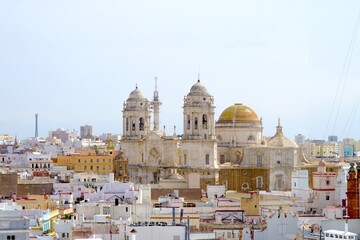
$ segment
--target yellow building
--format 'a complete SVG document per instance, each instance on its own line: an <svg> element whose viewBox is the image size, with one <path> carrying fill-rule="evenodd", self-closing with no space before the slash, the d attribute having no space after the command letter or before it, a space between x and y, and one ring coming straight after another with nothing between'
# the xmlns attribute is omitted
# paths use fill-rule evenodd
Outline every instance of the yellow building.
<svg viewBox="0 0 360 240"><path fill-rule="evenodd" d="M245 197L241 198L241 209L245 211L246 213L246 215L250 216L259 215L260 213L259 208L260 210L260 196L258 192L256 191L252 191L254 192L250 192L248 197Z"/></svg>
<svg viewBox="0 0 360 240"><path fill-rule="evenodd" d="M116 153L113 162L114 176L115 180L120 181L129 181L130 175L129 177L128 166L128 160L124 153L120 151Z"/></svg>
<svg viewBox="0 0 360 240"><path fill-rule="evenodd" d="M250 191L259 190L269 191L270 189L269 182L266 180L269 179L270 172L270 168L236 168L231 166L227 167L222 166L219 171L219 179L221 184L225 185L227 190L233 190L239 192L246 192Z"/></svg>
<svg viewBox="0 0 360 240"><path fill-rule="evenodd" d="M65 156L60 156L54 161L55 165L62 166L66 166L68 170L73 170L77 172L86 172L90 173L91 172L99 174L108 174L113 172L113 163L114 155L110 154L96 155L95 153L91 153L87 155L76 154Z"/></svg>
<svg viewBox="0 0 360 240"><path fill-rule="evenodd" d="M320 145L314 146L313 156L320 158L333 158L337 156L337 150L335 145L333 144L322 144Z"/></svg>
<svg viewBox="0 0 360 240"><path fill-rule="evenodd" d="M39 209L43 210L52 209L50 210L55 209L56 205L56 203L54 202L50 202L50 198L49 195L28 195L27 198L18 198L16 199L16 203L22 207L22 209Z"/></svg>

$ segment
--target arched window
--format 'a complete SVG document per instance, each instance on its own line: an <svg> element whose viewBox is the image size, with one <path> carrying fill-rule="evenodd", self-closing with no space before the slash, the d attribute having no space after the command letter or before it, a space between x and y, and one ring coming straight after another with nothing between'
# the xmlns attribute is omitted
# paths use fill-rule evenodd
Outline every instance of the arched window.
<svg viewBox="0 0 360 240"><path fill-rule="evenodd" d="M264 157L260 154L259 154L255 157L257 157L257 167L262 167L262 157Z"/></svg>
<svg viewBox="0 0 360 240"><path fill-rule="evenodd" d="M132 130L135 131L135 120L133 120L132 123Z"/></svg>
<svg viewBox="0 0 360 240"><path fill-rule="evenodd" d="M194 129L198 129L198 120L196 116L194 119Z"/></svg>
<svg viewBox="0 0 360 240"><path fill-rule="evenodd" d="M258 176L257 178L256 176L256 188L262 188L263 186L263 177L262 176Z"/></svg>
<svg viewBox="0 0 360 240"><path fill-rule="evenodd" d="M144 130L144 121L142 117L139 119L139 130L142 131Z"/></svg>
<svg viewBox="0 0 360 240"><path fill-rule="evenodd" d="M126 131L130 130L129 129L129 120L130 119L126 118Z"/></svg>
<svg viewBox="0 0 360 240"><path fill-rule="evenodd" d="M190 115L187 115L187 129L190 129Z"/></svg>
<svg viewBox="0 0 360 240"><path fill-rule="evenodd" d="M208 128L207 121L207 116L205 113L202 117L202 121L203 129L207 129Z"/></svg>
<svg viewBox="0 0 360 240"><path fill-rule="evenodd" d="M250 135L248 138L249 141L254 141L255 139L253 135Z"/></svg>

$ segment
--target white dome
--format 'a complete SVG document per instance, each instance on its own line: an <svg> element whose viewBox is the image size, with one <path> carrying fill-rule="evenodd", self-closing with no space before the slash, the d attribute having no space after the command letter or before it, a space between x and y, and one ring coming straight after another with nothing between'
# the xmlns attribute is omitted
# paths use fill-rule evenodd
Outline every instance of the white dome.
<svg viewBox="0 0 360 240"><path fill-rule="evenodd" d="M298 145L292 140L287 137L283 134L281 125L280 124L280 118L278 121L278 125L276 129L276 133L273 137L268 140L267 145L273 147L285 147L294 148L298 148Z"/></svg>
<svg viewBox="0 0 360 240"><path fill-rule="evenodd" d="M144 95L138 88L137 86L136 89L131 92L129 96L128 100L145 100L145 96Z"/></svg>
<svg viewBox="0 0 360 240"><path fill-rule="evenodd" d="M192 86L188 95L189 96L210 96L210 95L207 90L205 86L199 82L201 81L199 80L198 79L197 83L196 83Z"/></svg>

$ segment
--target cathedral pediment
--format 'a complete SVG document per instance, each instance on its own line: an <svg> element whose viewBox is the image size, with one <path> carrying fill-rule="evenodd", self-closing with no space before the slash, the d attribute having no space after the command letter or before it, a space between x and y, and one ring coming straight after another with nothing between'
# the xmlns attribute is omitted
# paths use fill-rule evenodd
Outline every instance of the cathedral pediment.
<svg viewBox="0 0 360 240"><path fill-rule="evenodd" d="M157 132L151 131L153 132L148 133L144 138L144 140L161 140L161 134Z"/></svg>

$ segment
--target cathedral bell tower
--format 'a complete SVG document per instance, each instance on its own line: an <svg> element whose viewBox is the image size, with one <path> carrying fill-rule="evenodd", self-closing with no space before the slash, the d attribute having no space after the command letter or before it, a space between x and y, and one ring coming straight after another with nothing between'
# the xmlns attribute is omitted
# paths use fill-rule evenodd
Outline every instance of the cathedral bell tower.
<svg viewBox="0 0 360 240"><path fill-rule="evenodd" d="M123 107L123 139L128 140L142 139L150 130L150 115L151 117L150 102L144 96L142 92L141 92L136 85L136 89L131 92L128 99L124 102Z"/></svg>
<svg viewBox="0 0 360 240"><path fill-rule="evenodd" d="M184 134L183 139L188 140L200 140L215 139L214 109L215 109L214 101L213 96L210 95L204 85L200 83L200 78L191 88L189 93L184 97L183 114L183 118Z"/></svg>

